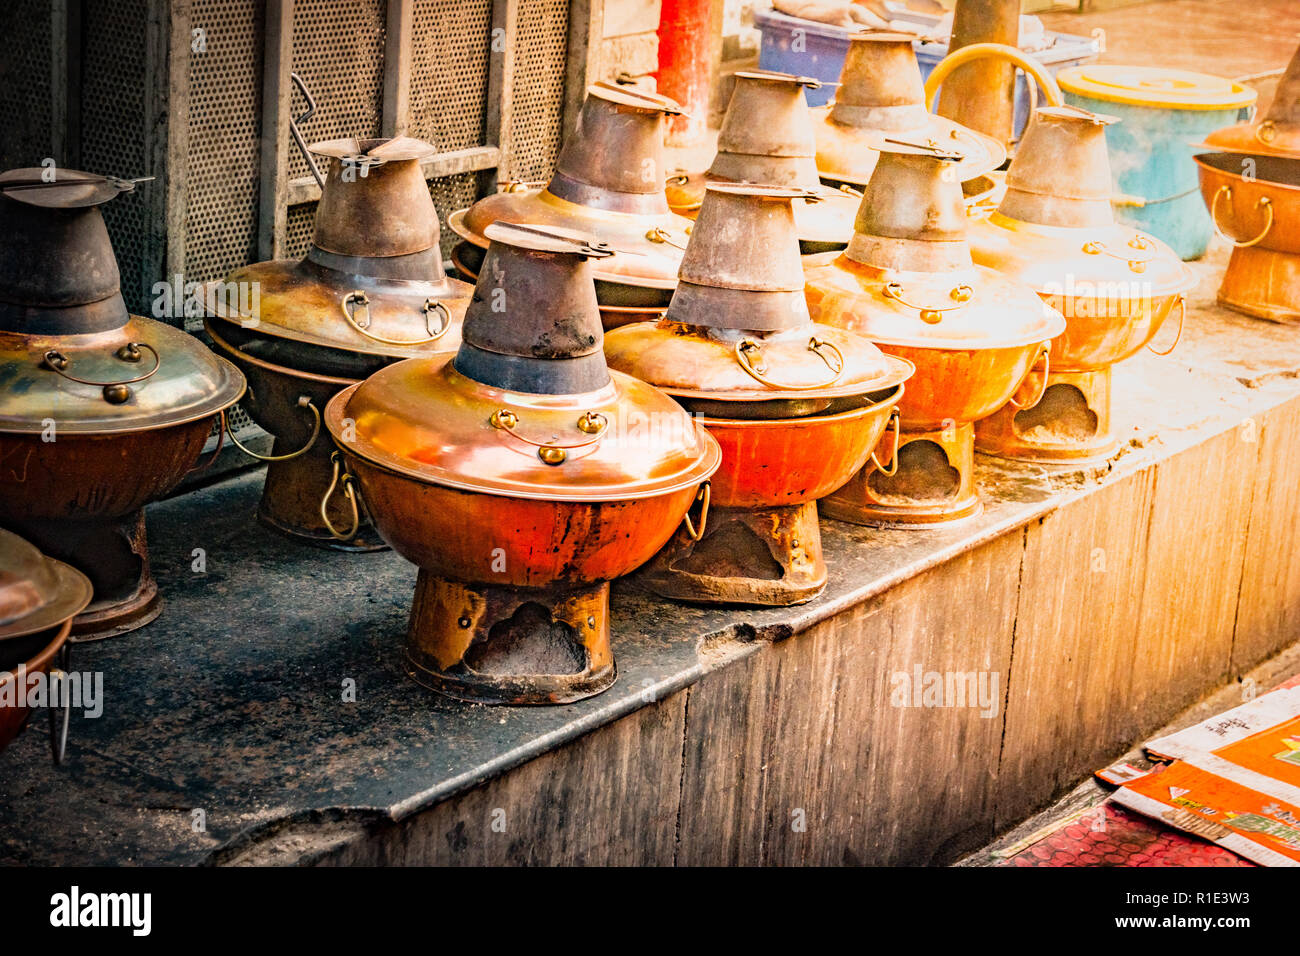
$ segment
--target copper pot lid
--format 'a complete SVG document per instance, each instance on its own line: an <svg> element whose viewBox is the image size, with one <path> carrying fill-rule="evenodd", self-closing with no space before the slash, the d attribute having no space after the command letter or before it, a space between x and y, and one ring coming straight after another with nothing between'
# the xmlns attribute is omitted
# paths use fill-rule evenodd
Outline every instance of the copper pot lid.
<svg viewBox="0 0 1300 956"><path fill-rule="evenodd" d="M800 188L711 182L679 274L679 284L663 321L626 325L607 334L604 351L611 367L634 375L680 397L761 402L794 393L803 398L855 396L899 384L913 371L909 363L885 355L866 338L812 322L808 312L793 207L816 195Z"/></svg>
<svg viewBox="0 0 1300 956"><path fill-rule="evenodd" d="M994 214L969 226L969 239L974 260L1031 286L1039 293L1140 301L1185 291L1195 285L1195 276L1168 245L1152 236L1116 222L1113 214L1110 170L1104 129L1118 119L1071 106L1038 109L1007 172L1007 190Z"/></svg>
<svg viewBox="0 0 1300 956"><path fill-rule="evenodd" d="M1025 284L973 263L966 237L967 224L959 182L944 169L958 160L949 153L921 145L887 144L862 203L854 238L843 254L823 254L805 259L808 299L813 314L822 322L855 331L880 344L932 348L983 349L1016 347L1053 338L1065 330L1065 320Z"/></svg>
<svg viewBox="0 0 1300 956"><path fill-rule="evenodd" d="M503 192L481 199L468 209L451 214L447 223L459 236L482 248L487 248L486 227L493 222L523 223L568 229L607 244L617 254L595 265L593 273L598 280L659 289L671 289L690 230L690 221L671 212L664 192L663 119L681 112L679 105L665 97L598 83L588 89L577 126L564 144L551 180L544 189L509 183Z"/></svg>
<svg viewBox="0 0 1300 956"><path fill-rule="evenodd" d="M352 453L391 471L424 482L468 491L540 500L611 501L656 496L696 485L714 472L722 459L717 442L666 394L630 376L607 370L601 350L601 326L588 259L609 255L599 244L545 226L496 224L488 229L491 241L457 357L441 355L398 362L334 396L324 415L331 434ZM512 380L536 383L528 391L509 386ZM589 383L587 388L565 387L570 382Z"/></svg>
<svg viewBox="0 0 1300 956"><path fill-rule="evenodd" d="M1204 146L1214 151L1291 158L1300 158L1300 49L1298 47L1278 84L1270 107L1250 122L1232 125L1211 133L1206 139Z"/></svg>
<svg viewBox="0 0 1300 956"><path fill-rule="evenodd" d="M402 358L455 349L459 346L459 327L473 288L444 274L438 217L420 161L437 153L433 145L407 136L390 139L342 139L313 144L307 152L328 161L316 214L312 244L304 259L267 261L235 269L224 281L207 284L204 306L208 313L240 325L257 335L366 355Z"/></svg>
<svg viewBox="0 0 1300 956"><path fill-rule="evenodd" d="M0 331L0 432L36 434L46 432L52 422L55 433L114 434L178 425L214 415L238 401L246 389L243 376L231 363L213 354L193 336L152 319L132 316L123 327L87 335L41 336Z"/></svg>
<svg viewBox="0 0 1300 956"><path fill-rule="evenodd" d="M0 324L0 431L15 433L118 433L175 425L212 415L233 404L244 392L244 379L232 364L216 357L194 337L161 322L128 314L120 294L117 264L98 205L125 190L131 183L69 170L58 170L59 182L47 187L26 188L15 185L40 181L39 170L14 170L0 176Z"/></svg>
<svg viewBox="0 0 1300 956"><path fill-rule="evenodd" d="M427 255L371 260L357 258L345 262L313 247L302 261L274 260L238 268L223 282L210 282L205 290L205 307L210 314L237 324L257 334L303 344L368 355L404 358L438 352L454 352L460 342L460 327L472 293L472 285L444 274L440 251L436 247Z"/></svg>
<svg viewBox="0 0 1300 956"><path fill-rule="evenodd" d="M835 101L829 106L812 110L816 137L816 163L822 178L864 186L870 179L878 157L878 141L883 137L925 141L938 148L952 149L962 155L953 172L961 180L976 178L1000 166L1006 159L1006 148L997 140L926 110L923 86L913 44L917 37L906 33L868 32L852 34Z"/></svg>
<svg viewBox="0 0 1300 956"><path fill-rule="evenodd" d="M35 634L58 626L87 607L92 597L92 585L85 575L65 563L47 557L18 535L0 529L0 641Z"/></svg>

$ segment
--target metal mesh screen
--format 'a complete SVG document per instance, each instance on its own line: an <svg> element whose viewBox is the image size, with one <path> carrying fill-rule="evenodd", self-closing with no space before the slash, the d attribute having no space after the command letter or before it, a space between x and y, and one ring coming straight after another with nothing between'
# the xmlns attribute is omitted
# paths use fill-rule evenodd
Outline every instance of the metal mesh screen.
<svg viewBox="0 0 1300 956"><path fill-rule="evenodd" d="M0 124L6 130L0 144L0 168L35 166L52 154L52 8L51 0L11 0L6 5L7 34L3 61L0 65ZM62 162L67 157L53 157Z"/></svg>
<svg viewBox="0 0 1300 956"><path fill-rule="evenodd" d="M83 5L81 156L79 166L87 171L128 177L147 174L145 90L148 83L146 51L148 0L118 0L112 3L87 3ZM101 207L114 247L121 275L121 290L129 310L149 315L150 288L158 278L152 265L146 275L144 255L150 236L159 237L165 224L151 220L146 200L165 185L158 180L141 185Z"/></svg>
<svg viewBox="0 0 1300 956"><path fill-rule="evenodd" d="M516 36L514 40L513 112L511 134L513 154L501 177L529 181L549 178L560 146L568 30L568 0L522 0L519 7Z"/></svg>
<svg viewBox="0 0 1300 956"><path fill-rule="evenodd" d="M439 220L442 254L445 261L449 257L451 248L460 240L447 225L447 217L450 213L469 207L478 197L478 178L473 172L429 181L430 189Z"/></svg>
<svg viewBox="0 0 1300 956"><path fill-rule="evenodd" d="M314 227L314 219L317 202L289 206L287 211L285 237L285 255L289 258L301 258L307 251L311 241Z"/></svg>
<svg viewBox="0 0 1300 956"><path fill-rule="evenodd" d="M409 135L432 143L440 150L454 150L481 145L484 139L490 46L491 0L418 0L415 4L410 85Z"/></svg>
<svg viewBox="0 0 1300 956"><path fill-rule="evenodd" d="M314 116L301 127L307 143L344 137L370 138L380 136L383 87L385 24L385 0L299 0L294 6L292 60L293 70L301 76L318 104ZM290 147L288 162L291 177L309 175L305 159L298 149ZM301 96L295 96L295 113L302 108Z"/></svg>
<svg viewBox="0 0 1300 956"><path fill-rule="evenodd" d="M259 147L263 50L261 31L264 14L261 0L193 0L191 25L202 32L204 50L190 52L190 115L186 133L187 155L185 238L185 269L187 281L220 278L236 267L257 259Z"/></svg>

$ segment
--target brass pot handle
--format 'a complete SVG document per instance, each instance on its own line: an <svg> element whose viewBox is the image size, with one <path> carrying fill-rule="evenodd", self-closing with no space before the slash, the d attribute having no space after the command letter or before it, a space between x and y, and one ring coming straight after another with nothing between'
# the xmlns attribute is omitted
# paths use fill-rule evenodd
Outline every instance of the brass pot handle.
<svg viewBox="0 0 1300 956"><path fill-rule="evenodd" d="M528 438L515 430L519 420L516 413L507 409L497 409L489 418L489 424L494 428L504 431L512 437L523 443L537 448L538 457L547 465L558 466L567 460L569 451L582 449L597 445L602 439L609 420L600 412L584 412L577 421L576 426L581 432L594 436L588 439L574 443L544 442Z"/></svg>
<svg viewBox="0 0 1300 956"><path fill-rule="evenodd" d="M344 295L341 301L341 309L346 320L355 331L371 340L385 344L399 346L412 346L423 345L438 340L450 329L452 322L449 311L442 302L430 298L426 299L421 309L425 317L426 328L430 333L426 338L411 340L400 340L380 336L368 330L370 323L369 300L363 291L355 290ZM435 331L430 324L430 313L436 311L441 317L440 327ZM365 311L364 319L358 320L354 313L349 307L353 305L363 307Z"/></svg>
<svg viewBox="0 0 1300 956"><path fill-rule="evenodd" d="M702 502L698 528L691 520L689 506L682 520L688 535L694 541L699 542L702 538L706 529L711 497L711 482L707 480L702 483L696 496L692 501L692 505L697 501Z"/></svg>
<svg viewBox="0 0 1300 956"><path fill-rule="evenodd" d="M147 350L154 357L153 367L146 372L131 378L114 381L99 381L81 378L70 374L67 370L71 362L64 354L56 349L47 350L43 355L42 364L69 381L101 388L104 400L111 404L122 404L129 400L133 393L128 386L148 379L156 373L160 366L160 355L154 347L144 342L129 342L114 353L121 361L134 364L139 362L142 357L141 350Z"/></svg>
<svg viewBox="0 0 1300 956"><path fill-rule="evenodd" d="M1017 386L1016 391L1020 388L1033 370L1041 360L1042 368L1042 384L1032 402L1023 404L1017 401L1014 392L1008 402L1015 408L1021 410L1033 408L1037 406L1044 396L1048 386L1048 377L1050 370L1050 343L1044 343L1040 348L1038 355L1034 363Z"/></svg>
<svg viewBox="0 0 1300 956"><path fill-rule="evenodd" d="M340 453L336 450L331 455L333 470L331 481L320 503L320 515L330 535L340 541L348 541L355 537L360 525L360 519L357 495L353 476L342 467ZM341 484L351 511L351 528L345 533L335 528L328 515L328 506L336 487Z"/></svg>
<svg viewBox="0 0 1300 956"><path fill-rule="evenodd" d="M660 227L653 227L645 233L645 238L654 243L667 244L684 251L686 246L673 240L670 233Z"/></svg>
<svg viewBox="0 0 1300 956"><path fill-rule="evenodd" d="M882 464L873 448L870 460L878 472L887 477L892 477L897 474L901 426L901 414L896 405L892 410L886 428L893 430L893 445L889 465Z"/></svg>
<svg viewBox="0 0 1300 956"><path fill-rule="evenodd" d="M945 312L961 309L973 298L974 292L970 286L963 284L956 286L949 292L949 296L957 304L941 307L920 306L904 299L905 291L901 282L889 281L882 287L882 295L886 298L893 299L905 307L917 311L920 319L928 324L936 324L941 321Z"/></svg>
<svg viewBox="0 0 1300 956"><path fill-rule="evenodd" d="M1157 356L1166 356L1172 353L1177 347L1180 341L1183 331L1186 314L1186 301L1184 295L1179 295L1177 303L1180 313L1177 333L1174 342L1167 350L1161 351L1154 349L1148 342L1147 349Z"/></svg>
<svg viewBox="0 0 1300 956"><path fill-rule="evenodd" d="M809 384L778 383L764 376L765 368L761 354L761 344L749 339L743 339L735 345L734 354L737 362L746 373L759 382L769 387L784 390L800 391L820 389L834 385L843 374L845 367L844 355L833 343L810 336L808 350L817 354L833 373L832 377L820 382ZM827 351L834 357L828 357ZM755 357L751 358L753 352Z"/></svg>
<svg viewBox="0 0 1300 956"><path fill-rule="evenodd" d="M1226 194L1230 201L1232 189L1229 185L1222 185L1216 192L1211 205L1211 217L1215 233L1221 238L1238 248L1245 248L1253 246L1262 241L1268 234L1274 222L1274 214L1271 199L1266 196L1261 196L1257 202L1257 207L1264 207L1266 211L1266 221L1263 230L1254 238L1244 241L1240 241L1225 233L1219 224L1218 209L1221 198Z"/></svg>
<svg viewBox="0 0 1300 956"><path fill-rule="evenodd" d="M252 450L239 441L234 432L229 428L229 424L223 411L222 418L222 426L232 443L244 453L257 460L267 462L287 461L303 455L313 447L319 435L322 423L321 414L308 395L300 395L296 407L309 409L313 417L313 424L310 436L302 447L293 452L280 455L263 455Z"/></svg>
<svg viewBox="0 0 1300 956"><path fill-rule="evenodd" d="M1087 255L1099 255L1104 254L1116 259L1125 260L1130 270L1139 274L1145 271L1146 267L1155 257L1154 251L1155 246L1154 242L1145 236L1138 235L1129 240L1129 248L1135 252L1143 252L1152 251L1150 255L1143 257L1126 252L1122 253L1114 251L1104 242L1099 240L1092 240L1084 243L1081 249Z"/></svg>

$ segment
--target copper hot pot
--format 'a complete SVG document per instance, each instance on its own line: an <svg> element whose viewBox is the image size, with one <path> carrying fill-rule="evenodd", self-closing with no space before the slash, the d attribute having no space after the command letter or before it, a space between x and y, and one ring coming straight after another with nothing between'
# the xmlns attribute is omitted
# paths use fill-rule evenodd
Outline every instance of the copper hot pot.
<svg viewBox="0 0 1300 956"><path fill-rule="evenodd" d="M152 621L160 611L158 592L149 570L143 506L171 490L195 464L220 414L240 398L246 383L234 365L214 356L193 337L164 323L129 314L120 294L117 264L99 206L135 184L64 169L47 183L47 169L19 169L0 175L0 381L0 460L0 525L22 535L50 556L69 563L91 578L95 598L71 625L75 641L121 634Z"/></svg>
<svg viewBox="0 0 1300 956"><path fill-rule="evenodd" d="M67 642L73 618L90 603L93 585L85 576L67 564L46 557L19 536L0 529L0 753L20 734L32 716L27 695L40 675L47 678L57 666L66 671L68 665ZM51 710L51 739L55 762L61 763L66 740L68 709L64 706L62 727L57 720L57 711Z"/></svg>
<svg viewBox="0 0 1300 956"><path fill-rule="evenodd" d="M1043 393L1043 400L1032 410L1009 405L976 425L976 449L992 455L1051 463L1080 463L1107 459L1119 445L1111 430L1111 366L1136 354L1150 343L1170 316L1178 312L1178 328L1164 355L1173 350L1181 336L1185 294L1196 280L1175 251L1154 237L1116 222L1112 209L1112 183L1104 130L1115 119L1071 106L1038 109L1008 172L1006 193L994 214L971 224L968 235L974 261L1030 286L1066 319L1065 331L1052 342L1051 370L1045 379L1036 371L1025 384L1026 393Z"/></svg>
<svg viewBox="0 0 1300 956"><path fill-rule="evenodd" d="M491 703L565 703L601 692L616 679L609 642L608 583L648 560L670 537L720 462L718 444L664 393L606 366L595 290L587 260L608 257L609 251L556 226L488 225L489 252L464 324L459 352L397 363L340 392L327 405L325 423L341 450L347 471L339 477L345 499L355 503L358 489L384 539L420 569L407 637L407 664L414 679L452 697Z"/></svg>
<svg viewBox="0 0 1300 956"><path fill-rule="evenodd" d="M453 252L453 262L464 277L476 281L489 241L484 231L491 222L525 223L571 229L607 246L614 254L591 265L606 327L653 316L668 306L691 223L671 211L663 191L665 173L663 139L665 118L681 113L680 107L667 97L600 82L588 88L576 128L563 145L551 180L546 184L507 183L503 190L449 216L448 225L464 240Z"/></svg>
<svg viewBox="0 0 1300 956"><path fill-rule="evenodd" d="M396 360L427 354L453 353L459 345L460 326L472 289L468 284L448 277L443 269L438 218L420 162L437 152L432 145L406 137L392 139L328 141L305 148L310 166L317 173L317 158L326 162L311 248L302 260L275 260L242 267L208 288L214 307L204 324L217 350L241 368L250 385L244 408L276 440L270 456L244 451L269 463L257 514L260 522L301 543L348 551L374 550L385 546L361 514L359 528L347 530L348 510L338 501L323 513L319 502L331 479L333 444L321 433L321 412L332 395Z"/></svg>
<svg viewBox="0 0 1300 956"><path fill-rule="evenodd" d="M722 465L711 481L711 506L708 532L681 529L641 576L650 588L667 597L706 603L785 605L805 602L820 593L827 580L815 502L841 486L870 459L894 413L912 367L850 331L813 323L808 313L793 204L816 200L820 193L799 188L714 182L708 185L668 312L660 322L626 325L607 334L604 347L610 365L662 388L694 413L722 447Z"/></svg>
<svg viewBox="0 0 1300 956"><path fill-rule="evenodd" d="M822 502L822 511L838 519L870 524L907 524L952 521L976 515L981 506L974 484L974 422L997 411L1012 398L1037 362L1047 367L1050 343L1064 328L1064 320L1026 286L973 263L965 234L967 224L959 182L944 169L959 159L949 150L898 141L881 143L881 153L858 215L855 236L843 254L826 254L808 259L806 293L814 320L861 333L890 354L909 360L917 367L898 406L902 417L899 446L891 471L870 463L849 482Z"/></svg>

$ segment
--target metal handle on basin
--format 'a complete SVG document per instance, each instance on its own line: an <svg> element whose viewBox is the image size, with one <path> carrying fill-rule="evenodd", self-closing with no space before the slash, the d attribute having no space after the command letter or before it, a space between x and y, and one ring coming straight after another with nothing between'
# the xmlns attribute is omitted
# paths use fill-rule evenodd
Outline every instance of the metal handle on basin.
<svg viewBox="0 0 1300 956"><path fill-rule="evenodd" d="M221 418L222 426L232 443L243 452L253 458L261 461L270 462L287 461L303 455L313 447L319 435L322 423L321 414L308 395L300 395L296 404L298 408L308 408L313 416L313 424L310 436L304 445L296 451L280 455L263 455L252 450L243 444L229 427L228 421L223 411Z"/></svg>
<svg viewBox="0 0 1300 956"><path fill-rule="evenodd" d="M702 502L698 529L691 519L689 507L682 520L686 530L691 539L697 542L701 540L706 529L711 497L711 483L707 479L701 486L692 504L696 501Z"/></svg>
<svg viewBox="0 0 1300 956"><path fill-rule="evenodd" d="M357 494L353 476L342 467L340 452L334 451L331 455L333 470L331 481L320 503L320 515L330 535L339 541L349 541L356 535L360 525L360 519ZM345 534L335 528L328 515L328 506L336 487L341 484L351 511L351 527Z"/></svg>
<svg viewBox="0 0 1300 956"><path fill-rule="evenodd" d="M348 324L360 334L374 341L394 346L414 346L427 344L441 338L450 329L452 322L449 311L443 303L432 299L426 299L420 310L424 313L426 328L430 333L426 338L410 340L401 340L384 337L368 331L370 323L369 300L363 291L355 290L344 295L341 301L341 310ZM436 311L441 317L440 326L435 330L430 323L431 313ZM365 308L364 318L360 321L349 307L354 305Z"/></svg>
<svg viewBox="0 0 1300 956"><path fill-rule="evenodd" d="M1256 245L1265 238L1273 225L1274 217L1272 202L1268 196L1261 196L1257 203L1257 207L1264 207L1266 211L1266 221L1263 230L1254 238L1244 241L1237 240L1225 233L1219 224L1218 209L1221 198L1226 195L1230 201L1232 189L1229 185L1223 185L1216 192L1211 207L1211 216L1215 233L1221 238L1238 248L1246 248Z"/></svg>
<svg viewBox="0 0 1300 956"><path fill-rule="evenodd" d="M1148 342L1147 348L1154 354L1160 356L1166 356L1172 353L1179 344L1183 330L1186 314L1186 303L1185 296L1179 295L1177 303L1180 313L1177 333L1174 341L1170 347L1164 351L1155 350Z"/></svg>
<svg viewBox="0 0 1300 956"><path fill-rule="evenodd" d="M153 376L160 368L160 357L155 347L143 342L130 342L118 349L114 354L121 361L134 364L141 360L141 349L146 350L152 354L154 360L153 367L143 374L130 378L113 381L99 381L81 378L70 374L67 370L71 362L63 353L56 349L47 350L42 357L44 366L72 382L101 388L104 400L112 404L123 404L131 398L132 391L128 386L145 380Z"/></svg>
<svg viewBox="0 0 1300 956"><path fill-rule="evenodd" d="M892 477L897 474L901 427L901 415L896 405L891 411L890 417L886 428L893 430L893 446L888 466L882 463L873 449L870 460L878 472L887 477Z"/></svg>
<svg viewBox="0 0 1300 956"><path fill-rule="evenodd" d="M744 339L737 343L734 350L736 361L746 373L759 382L769 387L783 390L804 391L830 387L838 381L844 372L845 364L842 352L832 343L810 336L808 350L817 354L832 372L832 377L820 382L808 384L779 383L764 376L765 368L761 354L761 344L749 339ZM829 357L825 352L830 352L833 357ZM754 353L753 359L749 353Z"/></svg>
<svg viewBox="0 0 1300 956"><path fill-rule="evenodd" d="M1041 360L1042 368L1042 380L1038 393L1031 402L1023 404L1015 400L1015 392L1008 402L1015 408L1021 410L1032 408L1038 405L1044 396L1048 385L1048 377L1050 370L1050 343L1044 343L1041 347L1036 361L1017 386L1017 392L1033 370Z"/></svg>

